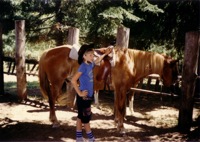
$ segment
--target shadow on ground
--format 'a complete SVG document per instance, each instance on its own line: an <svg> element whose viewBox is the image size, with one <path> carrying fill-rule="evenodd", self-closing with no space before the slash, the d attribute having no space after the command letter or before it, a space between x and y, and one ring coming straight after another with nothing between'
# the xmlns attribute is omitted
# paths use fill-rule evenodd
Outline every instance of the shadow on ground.
<svg viewBox="0 0 200 142"><path fill-rule="evenodd" d="M155 125L150 125L139 123L137 122L142 121L149 121L153 118L143 118L130 115L126 117L125 124L130 125L136 127L142 131L137 131L131 128L127 130L126 136L118 133L115 127L111 128L92 128L94 134L98 142L99 141L160 141L200 141L200 124L198 119L194 121L191 131L187 134L180 134L176 126L168 127L158 127ZM75 125L70 125L64 120L59 128L52 128L52 126L41 121L24 122L16 120L12 120L12 118L2 116L0 120L0 141L75 141ZM149 113L157 108L164 106L175 108L178 108L178 98L172 99L168 97L163 97L151 95L136 95L134 103L134 111L143 114ZM49 111L48 104L44 103L43 102L43 106L40 101L36 100L23 102L23 103L18 102L18 97L15 95L7 94L4 96L0 96L0 104L20 105L33 107L33 109L26 111L29 113L41 113ZM101 107L107 107L107 109L113 109L113 94L104 94L100 93L100 99ZM113 121L114 117L113 114L109 115L99 114L98 112L94 112L93 116L93 120L101 120L104 122L109 121ZM64 107L57 107L57 110L65 111L69 111L76 114L76 111L67 109ZM75 121L77 117L73 117L69 120ZM99 125L104 125L103 123Z"/></svg>

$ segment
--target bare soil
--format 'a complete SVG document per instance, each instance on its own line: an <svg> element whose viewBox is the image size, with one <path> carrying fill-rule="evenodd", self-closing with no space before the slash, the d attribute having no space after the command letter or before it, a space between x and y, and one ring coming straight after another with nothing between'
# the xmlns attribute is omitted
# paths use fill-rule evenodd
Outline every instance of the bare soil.
<svg viewBox="0 0 200 142"><path fill-rule="evenodd" d="M198 116L200 115L200 104L196 103L194 108L193 115L194 123L189 134L181 134L177 128L178 118L178 114L179 98L161 96L144 94L136 94L134 104L134 113L131 115L127 107L127 115L125 119L126 136L121 135L117 130L114 123L113 106L114 106L113 95L112 93L105 93L101 92L100 97L100 109L93 105L92 108L93 115L91 123L91 127L97 141L162 141L200 141L200 124ZM39 88L28 89L28 96L29 100L22 102L18 102L18 98L16 94L16 88L8 91L15 92L11 94L6 92L4 96L0 94L0 141L71 141L75 141L75 131L77 111L67 107L57 106L56 115L62 125L58 128L52 128L51 124L48 118L49 116L49 110L48 103L42 99ZM7 76L5 81L15 80L11 79ZM84 136L87 141L87 137L84 132ZM28 81L34 81L34 79L32 80L28 79Z"/></svg>

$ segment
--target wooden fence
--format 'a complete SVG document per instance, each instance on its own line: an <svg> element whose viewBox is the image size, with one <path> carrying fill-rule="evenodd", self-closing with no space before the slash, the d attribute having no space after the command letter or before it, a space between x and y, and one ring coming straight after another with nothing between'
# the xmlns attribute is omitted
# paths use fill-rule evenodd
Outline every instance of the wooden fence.
<svg viewBox="0 0 200 142"><path fill-rule="evenodd" d="M16 75L16 69L15 58L11 57L3 57L4 71L3 73L5 74L12 75ZM37 76L38 74L38 61L35 59L27 59L25 60L26 66L26 74L29 75Z"/></svg>
<svg viewBox="0 0 200 142"><path fill-rule="evenodd" d="M165 95L172 96L176 96L180 95L180 90L181 78L182 80L181 76L178 77L178 81L175 83L174 88L171 88L163 86L160 76L156 74L152 74L148 76L147 77L142 79L139 83L137 87L137 88L132 87L131 90L135 91L138 95L138 93L149 94Z"/></svg>
<svg viewBox="0 0 200 142"><path fill-rule="evenodd" d="M181 94L179 93L181 92L174 91L177 93L172 92L169 91L169 88L164 87L162 84L161 79L160 81L160 76L156 74L151 74L153 75L150 75L140 81L137 88L133 88L132 86L131 90L135 91L136 93L151 94L165 95L172 96L177 96ZM16 71L15 58L11 57L3 57L4 69L4 74L12 75L16 75ZM38 61L35 59L27 59L25 60L26 66L26 75L29 75L38 76ZM178 78L177 84L176 82L175 87L179 89L179 91L180 91L180 87L182 78L180 75ZM200 76L198 76L198 79L200 79Z"/></svg>
<svg viewBox="0 0 200 142"><path fill-rule="evenodd" d="M172 94L168 92L169 93L163 92L164 88L161 83L161 81L159 75L154 74L150 75L148 77L141 80L137 88L130 88L137 93L155 94L166 95L172 95ZM4 69L4 74L12 75L16 75L16 71L15 58L11 57L3 57ZM26 75L29 75L38 76L38 61L35 59L27 59L25 60L26 66ZM152 86L154 86L154 89L152 89ZM145 88L144 86L145 84Z"/></svg>

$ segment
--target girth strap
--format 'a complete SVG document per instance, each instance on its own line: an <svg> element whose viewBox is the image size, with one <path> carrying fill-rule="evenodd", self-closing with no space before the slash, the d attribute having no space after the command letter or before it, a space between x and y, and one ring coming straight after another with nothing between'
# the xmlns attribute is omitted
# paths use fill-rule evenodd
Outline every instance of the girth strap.
<svg viewBox="0 0 200 142"><path fill-rule="evenodd" d="M96 76L97 81L106 80L107 80L108 75L111 73L111 65L108 59L106 57L101 61L100 66L98 72Z"/></svg>

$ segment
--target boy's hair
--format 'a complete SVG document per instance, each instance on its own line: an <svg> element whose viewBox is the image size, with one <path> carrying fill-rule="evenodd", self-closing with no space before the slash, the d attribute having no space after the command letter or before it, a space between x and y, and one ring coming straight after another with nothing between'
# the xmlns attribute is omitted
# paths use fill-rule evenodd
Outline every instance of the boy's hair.
<svg viewBox="0 0 200 142"><path fill-rule="evenodd" d="M83 61L83 57L84 53L91 51L93 51L94 45L95 44L88 44L90 45L85 44L83 45L82 45L78 52L78 62L80 65Z"/></svg>

